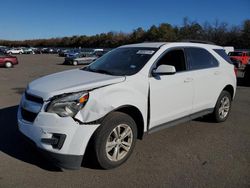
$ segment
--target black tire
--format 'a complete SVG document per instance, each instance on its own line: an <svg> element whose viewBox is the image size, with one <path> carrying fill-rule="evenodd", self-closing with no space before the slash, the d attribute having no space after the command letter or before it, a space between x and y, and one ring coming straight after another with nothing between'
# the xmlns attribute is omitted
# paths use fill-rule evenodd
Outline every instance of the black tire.
<svg viewBox="0 0 250 188"><path fill-rule="evenodd" d="M219 123L220 122L224 122L228 117L230 113L231 109L232 96L231 95L228 91L223 90L220 95L216 103L216 105L212 114L211 115L213 116L211 116L214 121ZM222 100L224 100L224 99L228 100L229 103L228 108L228 112L223 115L221 111L220 113L220 109L222 106Z"/></svg>
<svg viewBox="0 0 250 188"><path fill-rule="evenodd" d="M135 146L136 141L137 137L137 129L135 121L128 115L124 113L118 112L113 112L107 116L103 121L101 125L97 130L94 135L93 139L94 143L94 151L95 157L99 165L104 169L111 169L119 166L127 160L131 154ZM128 138L131 142L130 143L130 149L126 152L121 145L123 145L121 143L125 140L121 141L122 137L121 139L119 144L117 144L115 140L115 135L113 141L111 138L114 133L114 129L115 131L119 125L121 131L123 125L128 125L127 129L123 129L124 131L128 129L131 131L130 137ZM118 161L113 161L109 158L111 157L110 152L112 153L112 149L113 151L113 157L115 154L116 156L115 151L118 147L118 153L123 153L123 158L119 159L116 160ZM112 146L113 150L112 148L109 152L105 149L107 149L107 142L111 143L116 143L114 147ZM121 138L122 136L124 134L120 134ZM121 132L119 133L124 133L125 132ZM110 138L112 141L110 142ZM129 141L126 142L129 143Z"/></svg>

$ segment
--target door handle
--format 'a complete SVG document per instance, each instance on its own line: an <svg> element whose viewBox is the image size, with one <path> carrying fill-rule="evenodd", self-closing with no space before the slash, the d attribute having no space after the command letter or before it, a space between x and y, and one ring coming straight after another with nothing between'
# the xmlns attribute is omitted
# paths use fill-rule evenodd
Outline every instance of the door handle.
<svg viewBox="0 0 250 188"><path fill-rule="evenodd" d="M184 81L184 83L188 83L193 81L193 78L186 78Z"/></svg>

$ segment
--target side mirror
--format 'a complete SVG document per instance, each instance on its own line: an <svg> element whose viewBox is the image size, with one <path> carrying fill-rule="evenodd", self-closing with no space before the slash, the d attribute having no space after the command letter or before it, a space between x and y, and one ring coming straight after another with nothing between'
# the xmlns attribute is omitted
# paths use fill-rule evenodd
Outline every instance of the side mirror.
<svg viewBox="0 0 250 188"><path fill-rule="evenodd" d="M174 66L168 65L161 65L159 66L155 69L152 71L152 75L154 76L157 75L168 75L175 74L176 72L176 70Z"/></svg>

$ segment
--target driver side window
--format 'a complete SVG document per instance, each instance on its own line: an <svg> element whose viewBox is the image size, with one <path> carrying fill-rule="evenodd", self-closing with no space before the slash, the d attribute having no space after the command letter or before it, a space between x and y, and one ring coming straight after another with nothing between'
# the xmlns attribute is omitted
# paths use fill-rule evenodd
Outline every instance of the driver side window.
<svg viewBox="0 0 250 188"><path fill-rule="evenodd" d="M175 67L177 73L178 72L185 71L186 69L185 57L184 52L182 49L175 49L166 53L161 57L157 63L157 68L160 65L164 64L165 65L171 65Z"/></svg>

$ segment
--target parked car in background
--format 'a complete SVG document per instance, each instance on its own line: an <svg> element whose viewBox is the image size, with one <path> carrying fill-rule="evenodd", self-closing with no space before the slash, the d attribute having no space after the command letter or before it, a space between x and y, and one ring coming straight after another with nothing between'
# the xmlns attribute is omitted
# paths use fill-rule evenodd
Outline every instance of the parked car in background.
<svg viewBox="0 0 250 188"><path fill-rule="evenodd" d="M95 51L92 55L99 57L98 58L102 56L108 52L107 50L102 50L104 51Z"/></svg>
<svg viewBox="0 0 250 188"><path fill-rule="evenodd" d="M34 55L35 54L42 54L42 49L40 48L33 48Z"/></svg>
<svg viewBox="0 0 250 188"><path fill-rule="evenodd" d="M144 133L150 133L209 114L215 122L224 122L230 116L231 104L236 92L236 79L234 67L222 47L214 45L187 42L185 43L171 42L169 43L145 43L125 45L111 51L84 68L65 71L42 77L29 83L22 97L18 111L18 124L20 132L34 142L37 147L60 167L64 168L77 169L81 166L83 157L88 149L93 153L92 158L104 169L114 168L124 163L130 156L138 139L142 139Z"/></svg>
<svg viewBox="0 0 250 188"><path fill-rule="evenodd" d="M105 54L106 53L108 52L106 51L96 51L92 53L86 52L82 52L74 56L65 57L65 60L63 64L76 65L74 66L84 64L86 64L84 65L92 63L94 61Z"/></svg>
<svg viewBox="0 0 250 188"><path fill-rule="evenodd" d="M80 60L81 63L82 62L84 57L85 59L88 55L88 53L80 52L81 53L77 52L74 52L76 53L71 53L67 55L68 56L64 58L64 60L63 64L74 65L78 65Z"/></svg>
<svg viewBox="0 0 250 188"><path fill-rule="evenodd" d="M23 54L24 52L22 48L13 48L11 49L6 51L7 54Z"/></svg>
<svg viewBox="0 0 250 188"><path fill-rule="evenodd" d="M0 52L5 53L5 51L7 51L9 49L5 46L0 46Z"/></svg>
<svg viewBox="0 0 250 188"><path fill-rule="evenodd" d="M13 67L13 66L18 64L18 60L17 57L4 54L3 52L0 52L0 65L1 67L5 66L3 67L9 68Z"/></svg>
<svg viewBox="0 0 250 188"><path fill-rule="evenodd" d="M41 51L42 53L47 54L56 54L57 53L57 49L55 48L42 48Z"/></svg>
<svg viewBox="0 0 250 188"><path fill-rule="evenodd" d="M236 50L238 51L230 52L229 51L229 55L231 60L237 67L237 75L238 77L243 79L245 85L250 85L250 63L249 65L250 59L250 51Z"/></svg>
<svg viewBox="0 0 250 188"><path fill-rule="evenodd" d="M104 49L93 49L93 52L100 52L104 51Z"/></svg>
<svg viewBox="0 0 250 188"><path fill-rule="evenodd" d="M240 67L243 67L248 64L248 63L250 59L250 51L232 51L234 52L229 52L228 56L229 55L231 59L235 59L240 61L241 63Z"/></svg>
<svg viewBox="0 0 250 188"><path fill-rule="evenodd" d="M36 54L34 52L34 48L23 48L23 53L26 54Z"/></svg>
<svg viewBox="0 0 250 188"><path fill-rule="evenodd" d="M83 52L79 49L72 49L74 50L70 50L67 54L66 52L66 57L72 57L76 56L81 53Z"/></svg>
<svg viewBox="0 0 250 188"><path fill-rule="evenodd" d="M70 51L69 49L61 49L58 53L59 57L66 57Z"/></svg>

